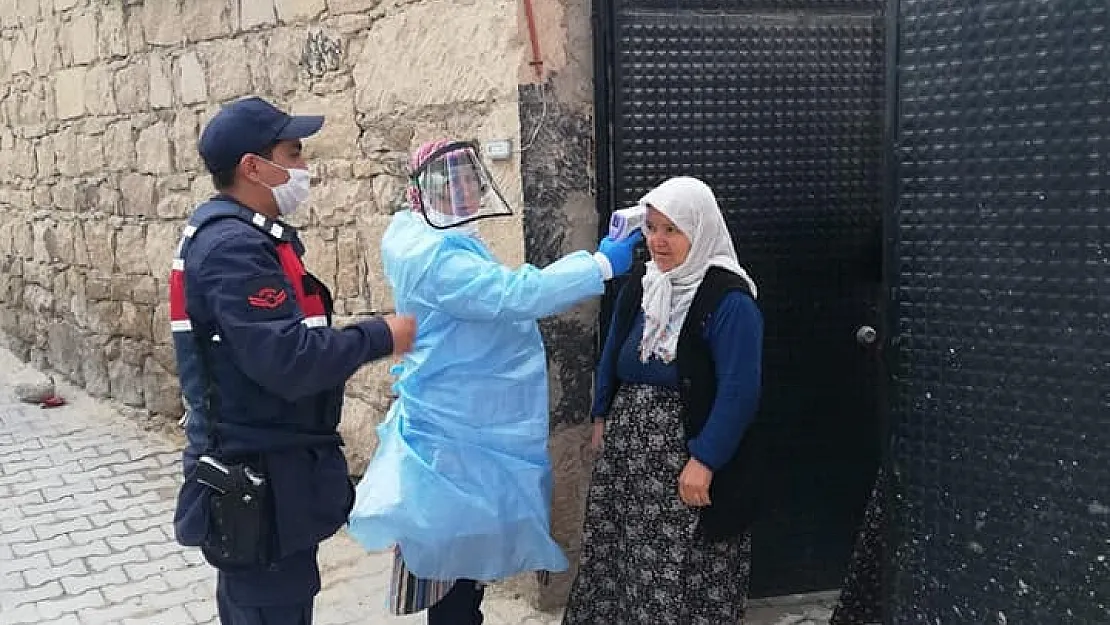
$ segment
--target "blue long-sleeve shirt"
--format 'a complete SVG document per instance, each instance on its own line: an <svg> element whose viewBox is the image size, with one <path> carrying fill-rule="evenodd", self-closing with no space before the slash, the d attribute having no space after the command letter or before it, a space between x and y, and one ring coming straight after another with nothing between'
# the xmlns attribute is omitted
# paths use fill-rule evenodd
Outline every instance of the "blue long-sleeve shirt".
<svg viewBox="0 0 1110 625"><path fill-rule="evenodd" d="M761 314L751 297L742 292L732 292L725 296L716 310L708 319L702 337L709 346L715 363L717 390L712 409L701 432L687 443L691 455L713 470L719 469L732 458L744 433L754 417L758 404L761 376L763 322ZM639 346L645 326L642 309L637 314L632 327L620 346L613 331L607 336L597 374L597 385L592 412L594 419L602 419L619 384L648 384L672 388L678 388L678 372L676 363L664 363L654 357L644 364L639 360ZM616 376L612 374L613 350L620 350L616 359Z"/></svg>

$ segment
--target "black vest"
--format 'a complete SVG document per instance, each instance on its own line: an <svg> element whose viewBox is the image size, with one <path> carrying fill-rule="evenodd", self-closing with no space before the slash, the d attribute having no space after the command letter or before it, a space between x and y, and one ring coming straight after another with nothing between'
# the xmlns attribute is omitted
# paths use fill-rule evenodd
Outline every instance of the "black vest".
<svg viewBox="0 0 1110 625"><path fill-rule="evenodd" d="M695 438L701 431L711 411L716 395L716 372L710 347L703 337L706 323L728 293L738 291L751 295L747 282L739 276L722 268L710 267L700 285L680 333L675 361L678 371L680 396L683 407L683 424L686 441ZM699 530L710 540L729 538L747 531L763 504L766 493L768 459L770 451L768 429L757 414L746 430L732 459L715 472L710 490L712 504L701 511ZM634 323L643 295L642 280L645 269L641 266L628 276L618 295L611 333L616 333L617 347L610 356L609 369L614 377L612 400L620 383L615 377L619 353Z"/></svg>

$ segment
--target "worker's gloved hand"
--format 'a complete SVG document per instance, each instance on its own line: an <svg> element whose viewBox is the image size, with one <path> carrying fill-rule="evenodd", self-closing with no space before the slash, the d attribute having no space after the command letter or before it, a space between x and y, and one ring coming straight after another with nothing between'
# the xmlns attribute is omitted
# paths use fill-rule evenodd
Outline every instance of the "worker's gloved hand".
<svg viewBox="0 0 1110 625"><path fill-rule="evenodd" d="M614 240L607 236L601 240L597 252L606 258L612 271L612 277L617 277L626 274L631 268L633 261L634 249L643 239L642 231L637 229L630 235L624 239Z"/></svg>

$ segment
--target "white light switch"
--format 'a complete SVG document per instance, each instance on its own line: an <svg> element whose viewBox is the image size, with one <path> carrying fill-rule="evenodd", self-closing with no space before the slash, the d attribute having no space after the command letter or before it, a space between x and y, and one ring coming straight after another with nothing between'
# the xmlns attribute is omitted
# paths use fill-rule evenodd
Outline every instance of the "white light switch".
<svg viewBox="0 0 1110 625"><path fill-rule="evenodd" d="M512 145L511 140L506 139L488 141L484 145L484 150L488 158L495 161L506 160L510 158L512 154Z"/></svg>

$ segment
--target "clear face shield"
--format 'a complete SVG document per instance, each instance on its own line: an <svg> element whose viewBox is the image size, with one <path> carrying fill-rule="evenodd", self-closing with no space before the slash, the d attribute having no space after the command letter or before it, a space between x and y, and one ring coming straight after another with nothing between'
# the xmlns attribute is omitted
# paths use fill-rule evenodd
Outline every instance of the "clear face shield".
<svg viewBox="0 0 1110 625"><path fill-rule="evenodd" d="M507 216L513 213L497 186L492 176L480 158L477 146L469 142L456 142L441 147L427 157L424 161L411 175L411 182L417 190L418 209L432 227L443 229L454 227L488 217Z"/></svg>

